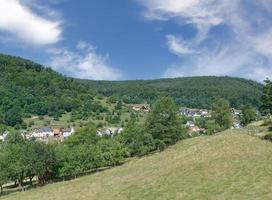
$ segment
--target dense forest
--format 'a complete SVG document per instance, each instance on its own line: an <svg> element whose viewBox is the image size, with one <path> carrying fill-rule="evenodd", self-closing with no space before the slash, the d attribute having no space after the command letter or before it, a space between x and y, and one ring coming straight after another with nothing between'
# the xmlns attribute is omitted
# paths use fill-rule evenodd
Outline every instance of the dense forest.
<svg viewBox="0 0 272 200"><path fill-rule="evenodd" d="M218 96L227 99L230 103L232 107L238 108L245 104L249 104L257 108L260 106L260 100L263 85L254 81L239 78L225 77L211 77L193 77L181 78L167 79L147 80L125 81L87 81L91 87L106 96L110 96L115 95L123 99L124 103L136 103L151 102L161 96L170 96L175 99L175 100L178 105L196 108L206 108L210 109L212 103Z"/></svg>
<svg viewBox="0 0 272 200"><path fill-rule="evenodd" d="M0 80L0 123L12 126L18 126L22 124L22 117L29 117L34 114L39 116L48 115L58 118L65 112L69 112L74 111L88 114L93 111L106 109L93 100L93 99L97 92L84 83L80 83L74 79L65 77L61 75L49 68L44 67L31 61L22 59L18 57L9 56L0 54L0 69L1 73Z"/></svg>

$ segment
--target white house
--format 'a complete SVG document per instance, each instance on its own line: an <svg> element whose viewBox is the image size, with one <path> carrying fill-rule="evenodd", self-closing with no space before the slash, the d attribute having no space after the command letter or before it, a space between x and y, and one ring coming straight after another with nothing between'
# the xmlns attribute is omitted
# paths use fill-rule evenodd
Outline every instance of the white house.
<svg viewBox="0 0 272 200"><path fill-rule="evenodd" d="M180 110L180 115L186 116L189 117L209 117L209 111L206 109L194 109L182 107Z"/></svg>
<svg viewBox="0 0 272 200"><path fill-rule="evenodd" d="M74 134L75 131L74 128L66 128L68 129L63 128L62 127L61 132L64 138L70 137L73 133Z"/></svg>
<svg viewBox="0 0 272 200"><path fill-rule="evenodd" d="M53 137L54 135L53 129L51 128L41 128L33 130L30 134L30 137L38 138Z"/></svg>
<svg viewBox="0 0 272 200"><path fill-rule="evenodd" d="M10 132L6 131L1 135L0 136L0 141L5 141L9 133Z"/></svg>
<svg viewBox="0 0 272 200"><path fill-rule="evenodd" d="M238 116L242 115L242 110L234 109L232 109L233 113L234 116Z"/></svg>

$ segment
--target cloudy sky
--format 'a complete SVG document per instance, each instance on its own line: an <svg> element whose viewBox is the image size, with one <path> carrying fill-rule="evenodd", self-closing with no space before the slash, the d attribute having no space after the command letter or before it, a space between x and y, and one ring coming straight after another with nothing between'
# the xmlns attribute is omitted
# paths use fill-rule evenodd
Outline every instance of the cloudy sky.
<svg viewBox="0 0 272 200"><path fill-rule="evenodd" d="M261 81L268 77L272 78L272 0L119 0L115 1L109 0L18 0L0 0L0 52L24 57L51 67L59 72L69 76L80 78L101 80L150 79L165 77L176 77L210 75L225 76L223 75L242 77Z"/></svg>

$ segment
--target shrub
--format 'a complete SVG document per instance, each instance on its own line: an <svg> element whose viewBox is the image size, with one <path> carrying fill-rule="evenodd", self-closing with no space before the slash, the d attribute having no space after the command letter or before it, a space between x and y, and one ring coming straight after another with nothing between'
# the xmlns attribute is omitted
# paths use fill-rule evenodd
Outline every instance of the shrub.
<svg viewBox="0 0 272 200"><path fill-rule="evenodd" d="M272 133L269 133L265 135L264 138L265 140L272 141Z"/></svg>

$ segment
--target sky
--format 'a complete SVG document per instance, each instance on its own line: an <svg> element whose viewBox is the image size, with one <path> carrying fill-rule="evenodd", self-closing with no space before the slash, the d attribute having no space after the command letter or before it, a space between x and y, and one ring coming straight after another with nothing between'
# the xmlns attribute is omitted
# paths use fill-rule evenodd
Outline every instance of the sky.
<svg viewBox="0 0 272 200"><path fill-rule="evenodd" d="M120 80L165 78L209 75L222 76L235 76L255 80L260 82L267 78L272 78L272 0L114 0L0 0L0 52L23 57L45 65L67 76L86 79L99 80Z"/></svg>

